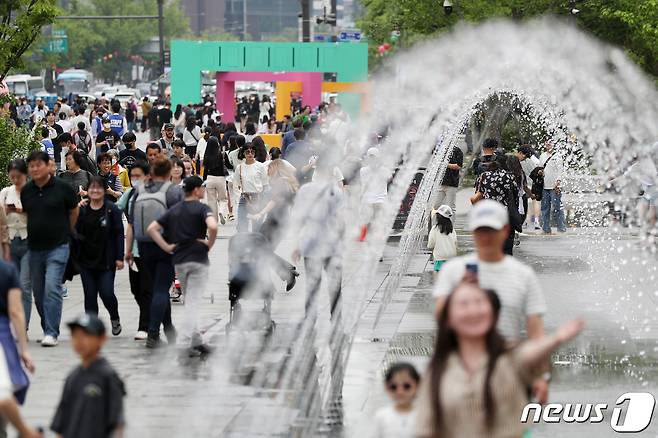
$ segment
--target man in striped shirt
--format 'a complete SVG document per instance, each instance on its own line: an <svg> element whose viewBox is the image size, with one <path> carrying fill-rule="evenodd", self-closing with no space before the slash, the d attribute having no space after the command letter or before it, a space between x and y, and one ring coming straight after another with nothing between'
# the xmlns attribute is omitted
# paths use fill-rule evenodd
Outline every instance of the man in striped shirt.
<svg viewBox="0 0 658 438"><path fill-rule="evenodd" d="M546 303L537 277L532 268L503 252L503 245L509 233L508 213L506 207L493 200L482 200L472 208L469 218L469 229L473 234L476 253L455 258L444 264L438 276L433 294L436 299L436 311L437 319L447 297L462 279L467 269L477 273L481 288L494 290L499 296L501 303L501 310L497 328L503 337L511 344L518 343L525 338L536 339L544 336L544 328L543 315L546 310ZM542 404L546 401L550 376L547 374L533 385L533 392Z"/></svg>

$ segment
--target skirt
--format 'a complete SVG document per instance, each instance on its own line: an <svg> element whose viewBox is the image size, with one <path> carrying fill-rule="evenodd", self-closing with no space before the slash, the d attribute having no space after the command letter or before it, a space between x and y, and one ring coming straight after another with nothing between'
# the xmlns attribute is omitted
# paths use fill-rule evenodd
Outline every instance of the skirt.
<svg viewBox="0 0 658 438"><path fill-rule="evenodd" d="M22 365L15 340L11 331L8 316L0 316L0 342L2 346L14 395L20 404L24 403L29 385L29 379Z"/></svg>

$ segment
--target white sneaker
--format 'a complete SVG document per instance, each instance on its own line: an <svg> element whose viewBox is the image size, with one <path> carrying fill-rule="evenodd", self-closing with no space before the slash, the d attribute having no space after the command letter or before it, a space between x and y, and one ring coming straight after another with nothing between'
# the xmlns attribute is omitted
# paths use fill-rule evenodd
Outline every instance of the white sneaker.
<svg viewBox="0 0 658 438"><path fill-rule="evenodd" d="M58 341L55 337L48 335L47 335L42 339L41 343L41 347L53 347L57 345L58 345Z"/></svg>
<svg viewBox="0 0 658 438"><path fill-rule="evenodd" d="M134 340L146 340L148 336L148 333L144 331L137 331L134 337Z"/></svg>

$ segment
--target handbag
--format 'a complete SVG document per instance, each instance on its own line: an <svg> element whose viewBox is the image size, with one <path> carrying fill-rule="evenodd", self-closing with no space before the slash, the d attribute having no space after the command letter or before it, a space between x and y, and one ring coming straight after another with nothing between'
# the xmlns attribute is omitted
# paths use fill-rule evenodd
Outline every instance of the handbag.
<svg viewBox="0 0 658 438"><path fill-rule="evenodd" d="M524 216L519 212L518 203L518 196L514 195L513 191L509 191L508 194L507 205L509 221L512 230L518 232L522 232L523 228Z"/></svg>
<svg viewBox="0 0 658 438"><path fill-rule="evenodd" d="M546 164L550 161L554 154L551 154L542 166L538 166L531 171L530 177L533 181L531 189L531 193L535 195L536 200L541 201L543 196L544 184L544 174L540 175L539 172L545 170Z"/></svg>

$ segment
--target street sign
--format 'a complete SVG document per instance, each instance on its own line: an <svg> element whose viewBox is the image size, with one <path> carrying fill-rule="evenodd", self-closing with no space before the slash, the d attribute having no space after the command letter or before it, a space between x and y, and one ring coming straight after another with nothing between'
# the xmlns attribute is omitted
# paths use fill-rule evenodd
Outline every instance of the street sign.
<svg viewBox="0 0 658 438"><path fill-rule="evenodd" d="M53 29L51 35L48 40L47 40L43 50L47 53L68 53L68 37L65 29Z"/></svg>
<svg viewBox="0 0 658 438"><path fill-rule="evenodd" d="M360 42L362 39L362 32L358 31L343 31L338 34L338 41L345 42L349 42L351 41L356 42Z"/></svg>
<svg viewBox="0 0 658 438"><path fill-rule="evenodd" d="M165 67L170 67L171 59L171 54L170 50L165 50L164 53L164 61Z"/></svg>
<svg viewBox="0 0 658 438"><path fill-rule="evenodd" d="M328 35L327 35L318 34L314 35L314 41L319 42L329 42L331 39L332 38Z"/></svg>

